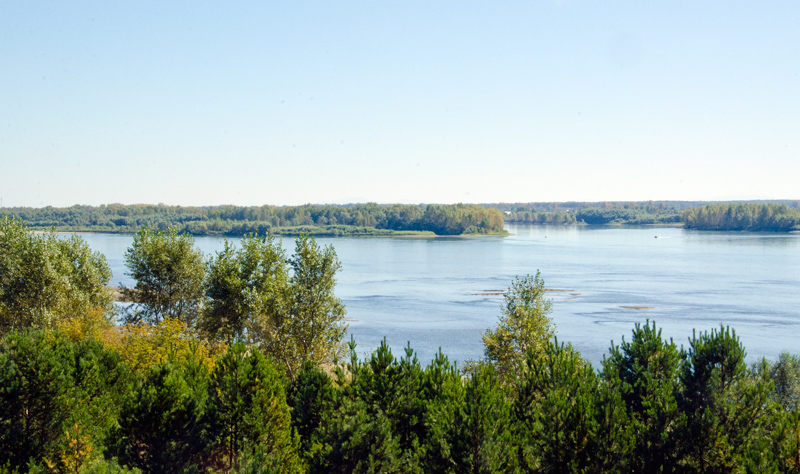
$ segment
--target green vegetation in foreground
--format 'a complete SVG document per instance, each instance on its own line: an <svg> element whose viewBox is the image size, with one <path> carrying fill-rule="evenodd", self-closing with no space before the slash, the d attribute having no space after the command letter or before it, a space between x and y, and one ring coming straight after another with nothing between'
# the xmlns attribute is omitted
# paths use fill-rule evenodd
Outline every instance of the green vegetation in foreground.
<svg viewBox="0 0 800 474"><path fill-rule="evenodd" d="M505 295L497 326L483 334L485 358L460 367L440 352L427 366L420 363L410 345L398 359L385 343L362 360L357 355L355 342L344 345L343 306L333 293L339 263L332 247L319 248L311 237L300 237L289 259L273 237L247 236L238 248L230 244L203 264L189 234L140 230L126 256L126 264L138 284L126 294L136 302L122 326L111 324L107 296L96 297L107 280L105 258L87 252L79 236L58 247L51 234L32 234L17 220L3 218L0 225L0 473L363 473L367 472L504 473L799 473L800 465L800 357L788 354L746 366L744 348L733 330L725 327L693 334L685 348L663 338L655 323L636 324L630 338L611 346L598 371L571 346L553 339L552 307L540 275L515 278Z"/></svg>
<svg viewBox="0 0 800 474"><path fill-rule="evenodd" d="M800 359L785 353L776 362L762 361L748 367L744 362L745 351L734 332L724 327L692 336L685 350L664 339L654 323L634 326L630 339L612 347L598 372L570 346L549 340L522 355L519 367L502 376L489 361L478 362L467 375L441 352L427 364L421 364L410 347L398 358L385 343L363 360L356 356L353 342L349 360L327 368L305 361L293 381L288 380L275 361L256 348L235 342L207 360L190 351L167 355L144 370L131 367L126 346L59 331L32 330L6 333L0 341L0 472L147 473L182 472L233 473L489 472L638 473L797 473L800 448L800 415L797 404ZM146 337L136 341L167 352Z"/></svg>
<svg viewBox="0 0 800 474"><path fill-rule="evenodd" d="M685 349L663 338L655 323L636 324L630 338L612 346L598 371L573 348L553 339L552 307L539 274L515 279L506 293L497 326L483 333L484 358L459 367L440 352L427 366L420 363L410 345L398 359L385 343L361 360L354 341L344 345L343 303L334 295L335 276L341 267L332 246L321 248L308 235L297 239L293 256L287 258L278 239L249 235L236 247L229 243L204 263L189 234L140 230L124 259L136 286L123 292L134 302L120 327L112 323L106 285L108 265L102 255L89 253L79 236L63 241L50 234L32 234L17 219L0 219L0 473L287 473L438 472L689 473L800 472L800 358L789 354L747 366L743 347L735 332L725 327L692 335Z"/></svg>
<svg viewBox="0 0 800 474"><path fill-rule="evenodd" d="M20 218L32 229L47 230L53 227L60 231L87 232L133 233L144 227L163 230L174 226L180 234L241 236L253 233L283 235L297 235L304 233L311 235L416 235L417 231L442 235L483 234L502 232L504 223L502 213L497 210L475 205L458 204L448 205L381 205L370 203L365 204L338 206L331 205L275 206L253 206L249 207L223 206L205 208L157 205L131 205L73 206L69 208L6 208L4 212Z"/></svg>

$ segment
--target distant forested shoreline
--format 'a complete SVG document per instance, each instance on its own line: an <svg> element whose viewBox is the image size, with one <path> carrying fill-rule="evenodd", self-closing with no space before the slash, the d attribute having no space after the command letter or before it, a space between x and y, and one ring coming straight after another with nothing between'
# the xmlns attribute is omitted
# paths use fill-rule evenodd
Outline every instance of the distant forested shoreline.
<svg viewBox="0 0 800 474"><path fill-rule="evenodd" d="M626 205L625 207L591 208L556 210L541 210L519 209L515 211L506 211L505 222L554 225L565 224L577 224L600 225L613 224L636 225L667 224L678 224L682 221L680 211L676 208L661 208L648 206L644 207L633 207Z"/></svg>
<svg viewBox="0 0 800 474"><path fill-rule="evenodd" d="M504 219L499 210L478 205L459 204L447 205L382 205L368 203L351 205L253 206L227 206L193 207L139 204L133 205L112 204L97 206L78 205L67 208L46 207L42 208L5 208L2 213L18 217L30 228L40 230L78 231L120 233L134 233L144 227L163 230L174 226L180 234L240 236L249 234L300 235L298 234L343 236L356 235L399 235L421 233L441 235L482 234L503 233Z"/></svg>
<svg viewBox="0 0 800 474"><path fill-rule="evenodd" d="M684 210L682 215L682 219L686 228L699 230L742 231L761 231L784 232L800 229L800 212L785 205L769 203L764 204L744 203L723 205L713 204Z"/></svg>
<svg viewBox="0 0 800 474"><path fill-rule="evenodd" d="M800 356L784 352L772 361L763 357L748 365L746 348L728 325L692 333L685 346L666 338L653 320L635 324L629 337L611 346L597 368L570 344L557 340L552 302L540 273L514 278L503 293L496 324L481 333L483 356L457 364L440 350L428 364L420 361L409 342L398 358L384 339L376 349L360 357L354 337L347 341L346 307L336 295L336 274L343 269L333 245L321 246L310 236L299 236L290 255L276 237L250 235L205 257L190 234L142 229L134 236L123 260L135 286L120 289L131 306L115 307L108 285L113 275L105 257L77 235L62 239L51 233L33 233L18 219L1 217L0 230L0 474L73 473L77 474L250 473L312 474L401 473L800 473Z"/></svg>
<svg viewBox="0 0 800 474"><path fill-rule="evenodd" d="M698 230L769 231L785 232L800 228L800 201L781 200L776 201L728 202L678 201L602 202L562 202L496 203L482 205L496 208L504 212L506 222L552 225L568 224L611 225L683 225L687 228Z"/></svg>
<svg viewBox="0 0 800 474"><path fill-rule="evenodd" d="M144 227L163 230L174 226L180 234L240 236L253 233L292 236L303 234L321 236L459 235L503 234L504 222L547 225L681 225L694 230L787 232L800 229L800 202L794 201L708 203L691 201L645 201L641 202L554 202L461 204L445 205L364 204L279 206L219 206L197 207L139 204L134 205L112 204L96 206L77 205L65 208L45 207L41 208L19 207L1 209L0 213L20 217L31 229L74 232L134 233Z"/></svg>

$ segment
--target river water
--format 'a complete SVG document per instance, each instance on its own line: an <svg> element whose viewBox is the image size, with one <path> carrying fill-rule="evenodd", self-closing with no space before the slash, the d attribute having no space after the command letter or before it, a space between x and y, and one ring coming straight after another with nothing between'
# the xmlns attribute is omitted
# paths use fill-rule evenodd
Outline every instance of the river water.
<svg viewBox="0 0 800 474"><path fill-rule="evenodd" d="M665 335L686 346L693 330L706 331L724 324L734 328L747 349L749 361L762 356L773 358L783 350L800 354L800 234L730 233L691 231L676 228L506 225L512 235L505 237L407 237L317 238L318 243L334 246L343 266L335 291L347 306L349 330L362 354L373 350L384 337L398 357L408 342L424 364L430 361L439 348L453 360L461 361L482 356L481 332L496 324L503 297L486 293L507 288L513 278L540 271L547 288L561 290L548 293L554 303L552 316L559 341L570 342L597 367L612 343L629 337L634 324L654 319ZM125 274L124 255L132 240L130 235L82 234L92 248L105 254L113 271L113 284L134 285ZM222 238L198 237L195 244L207 256L222 248ZM282 239L288 255L293 251L294 239Z"/></svg>

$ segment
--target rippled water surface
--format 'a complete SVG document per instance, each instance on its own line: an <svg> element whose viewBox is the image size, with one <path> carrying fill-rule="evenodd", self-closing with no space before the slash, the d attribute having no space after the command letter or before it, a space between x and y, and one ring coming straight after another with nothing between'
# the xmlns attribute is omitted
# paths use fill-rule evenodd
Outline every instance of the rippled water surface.
<svg viewBox="0 0 800 474"><path fill-rule="evenodd" d="M479 358L482 353L480 333L495 324L503 299L484 293L507 288L514 276L541 272L548 288L562 290L549 293L554 301L553 317L559 340L568 341L597 365L613 341L618 344L637 322L655 319L665 335L684 345L694 329L707 330L723 324L733 327L744 343L751 360L761 356L775 357L782 349L800 354L800 234L721 233L690 231L672 228L506 226L513 235L506 237L376 238L319 238L320 243L333 245L344 267L338 278L337 294L346 303L350 330L361 352L373 350L384 336L399 356L408 341L426 364L440 347L452 359ZM114 274L113 283L134 284L125 275L123 256L133 237L107 234L83 234L92 247L105 254ZM222 238L198 237L195 243L207 256L222 248ZM283 246L290 254L294 246L293 239L283 239ZM648 307L653 309L629 309L622 306Z"/></svg>

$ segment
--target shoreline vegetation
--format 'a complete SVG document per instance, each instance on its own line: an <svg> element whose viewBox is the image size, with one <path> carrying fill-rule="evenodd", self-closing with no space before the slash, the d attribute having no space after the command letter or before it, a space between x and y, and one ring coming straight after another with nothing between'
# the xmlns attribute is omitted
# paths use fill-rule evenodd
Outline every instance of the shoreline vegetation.
<svg viewBox="0 0 800 474"><path fill-rule="evenodd" d="M576 294L573 288L546 288L540 273L515 278L507 289L491 287L482 292L503 297L496 324L482 333L483 357L458 364L440 350L429 363L419 360L410 342L398 358L384 340L377 349L360 358L354 338L346 343L346 309L335 293L336 275L342 268L332 244L322 247L306 235L298 237L291 257L275 237L250 235L204 259L190 234L141 229L125 254L125 264L136 286L110 291L111 272L105 257L76 235L66 239L31 232L18 218L1 217L0 230L0 473L150 474L171 472L222 474L258 473L313 474L379 472L499 472L515 474L534 472L678 472L683 473L800 472L800 357L787 353L747 365L745 347L730 327L693 332L686 347L663 337L655 322L636 323L629 338L612 345L597 368L570 344L557 340L550 292ZM112 296L131 302L125 309L113 305ZM650 306L622 306L646 311Z"/></svg>
<svg viewBox="0 0 800 474"><path fill-rule="evenodd" d="M686 228L701 230L772 232L788 232L800 230L800 213L797 208L791 208L785 205L770 203L761 204L745 203L724 205L713 204L697 208L688 209L683 212L682 217Z"/></svg>
<svg viewBox="0 0 800 474"><path fill-rule="evenodd" d="M295 237L303 234L324 237L383 236L433 237L438 236L502 236L510 234L503 228L505 223L548 225L592 225L678 227L697 230L776 232L800 232L800 201L771 201L710 203L689 201L522 203L463 204L444 205L362 204L282 206L223 206L191 207L141 204L133 205L112 204L96 206L77 205L66 208L45 207L41 208L17 207L0 209L0 213L20 218L31 229L37 231L116 233L133 234L145 227L163 231L173 226L178 232L201 236L242 236L250 234Z"/></svg>
<svg viewBox="0 0 800 474"><path fill-rule="evenodd" d="M137 233L142 227L157 230L176 229L180 234L229 236L266 235L297 236L301 234L319 236L410 236L505 235L503 214L497 209L471 204L435 205L382 205L368 203L351 205L254 206L246 207L231 206L191 207L140 204L136 205L113 204L97 206L74 206L67 208L5 208L0 212L21 219L31 230L49 230L78 232Z"/></svg>

